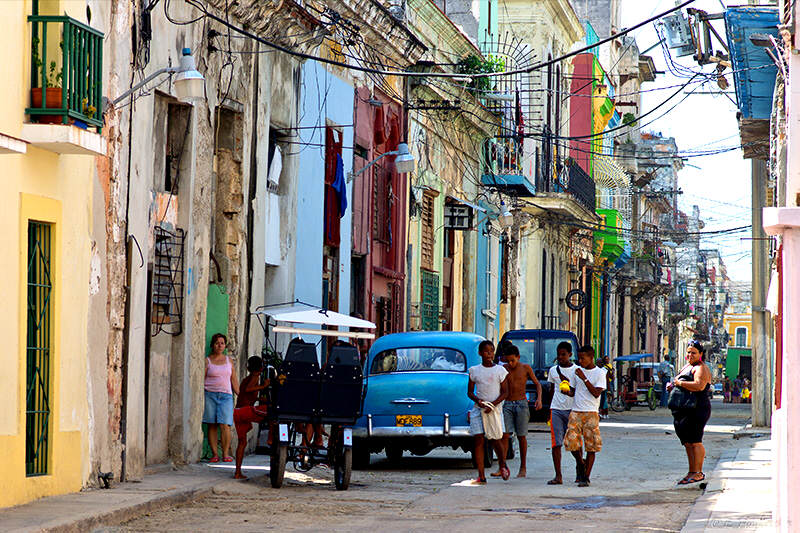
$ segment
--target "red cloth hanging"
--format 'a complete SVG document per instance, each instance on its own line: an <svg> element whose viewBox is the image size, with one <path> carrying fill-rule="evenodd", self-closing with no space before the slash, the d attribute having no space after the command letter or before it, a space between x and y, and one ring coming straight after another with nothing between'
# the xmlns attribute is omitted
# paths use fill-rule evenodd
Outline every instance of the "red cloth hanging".
<svg viewBox="0 0 800 533"><path fill-rule="evenodd" d="M329 126L326 128L324 190L324 241L325 245L337 247L340 245L340 213L338 193L332 185L336 176L337 155L342 155L342 133Z"/></svg>

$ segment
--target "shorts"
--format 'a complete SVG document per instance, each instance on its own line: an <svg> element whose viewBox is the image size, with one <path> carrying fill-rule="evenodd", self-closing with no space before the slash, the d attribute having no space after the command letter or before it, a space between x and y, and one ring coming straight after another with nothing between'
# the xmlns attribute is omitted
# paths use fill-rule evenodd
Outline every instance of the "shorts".
<svg viewBox="0 0 800 533"><path fill-rule="evenodd" d="M519 437L526 437L528 430L528 424L530 417L528 404L528 400L522 400L510 401L506 400L503 405L503 409L505 432L509 434L514 433Z"/></svg>
<svg viewBox="0 0 800 533"><path fill-rule="evenodd" d="M237 434L238 440L246 440L247 434L252 428L252 423L259 423L265 420L267 415L267 410L266 406L246 406L234 409L233 418Z"/></svg>
<svg viewBox="0 0 800 533"><path fill-rule="evenodd" d="M567 451L578 451L583 447L588 452L599 452L602 447L602 441L599 426L599 416L598 412L582 412L572 411L569 416L568 425L564 440L564 446Z"/></svg>
<svg viewBox="0 0 800 533"><path fill-rule="evenodd" d="M483 418L481 413L481 409L477 406L473 405L472 409L469 411L470 431L473 436L478 435L483 435L485 432L483 422ZM502 403L497 407L504 408L503 403Z"/></svg>
<svg viewBox="0 0 800 533"><path fill-rule="evenodd" d="M233 395L228 393L205 391L204 409L202 423L213 424L220 424L233 425L233 412L234 408Z"/></svg>
<svg viewBox="0 0 800 533"><path fill-rule="evenodd" d="M571 410L551 409L550 427L551 431L551 447L557 447L562 446L567 428Z"/></svg>

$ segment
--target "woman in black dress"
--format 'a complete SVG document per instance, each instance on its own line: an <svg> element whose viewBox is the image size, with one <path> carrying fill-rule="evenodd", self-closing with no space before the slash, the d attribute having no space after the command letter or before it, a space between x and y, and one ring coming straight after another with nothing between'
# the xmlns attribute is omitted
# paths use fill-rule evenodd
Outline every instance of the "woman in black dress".
<svg viewBox="0 0 800 533"><path fill-rule="evenodd" d="M689 466L689 472L678 484L683 485L704 481L703 465L705 454L705 449L702 443L704 428L710 417L711 412L710 393L711 372L703 361L705 350L699 341L691 340L687 350L687 359L688 363L668 386L668 388L679 387L694 394L696 398L696 406L692 408L673 411L674 423L676 434L686 449Z"/></svg>

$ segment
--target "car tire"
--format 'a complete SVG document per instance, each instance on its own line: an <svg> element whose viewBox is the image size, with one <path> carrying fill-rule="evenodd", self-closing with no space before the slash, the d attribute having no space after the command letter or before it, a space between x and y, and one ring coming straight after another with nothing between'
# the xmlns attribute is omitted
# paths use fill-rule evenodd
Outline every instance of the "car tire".
<svg viewBox="0 0 800 533"><path fill-rule="evenodd" d="M367 470L370 464L370 451L367 443L354 440L353 446L352 459L353 469L358 470Z"/></svg>
<svg viewBox="0 0 800 533"><path fill-rule="evenodd" d="M398 462L402 460L404 450L403 448L395 445L387 445L385 449L385 454L387 458L390 462Z"/></svg>

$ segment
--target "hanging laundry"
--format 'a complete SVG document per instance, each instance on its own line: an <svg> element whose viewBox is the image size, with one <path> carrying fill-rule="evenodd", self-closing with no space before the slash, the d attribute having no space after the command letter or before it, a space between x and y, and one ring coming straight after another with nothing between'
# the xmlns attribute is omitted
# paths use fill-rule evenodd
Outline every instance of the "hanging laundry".
<svg viewBox="0 0 800 533"><path fill-rule="evenodd" d="M347 198L346 182L344 178L343 161L341 154L336 154L336 161L335 178L332 186L337 194L339 202L339 218L343 217L346 211L348 203Z"/></svg>

